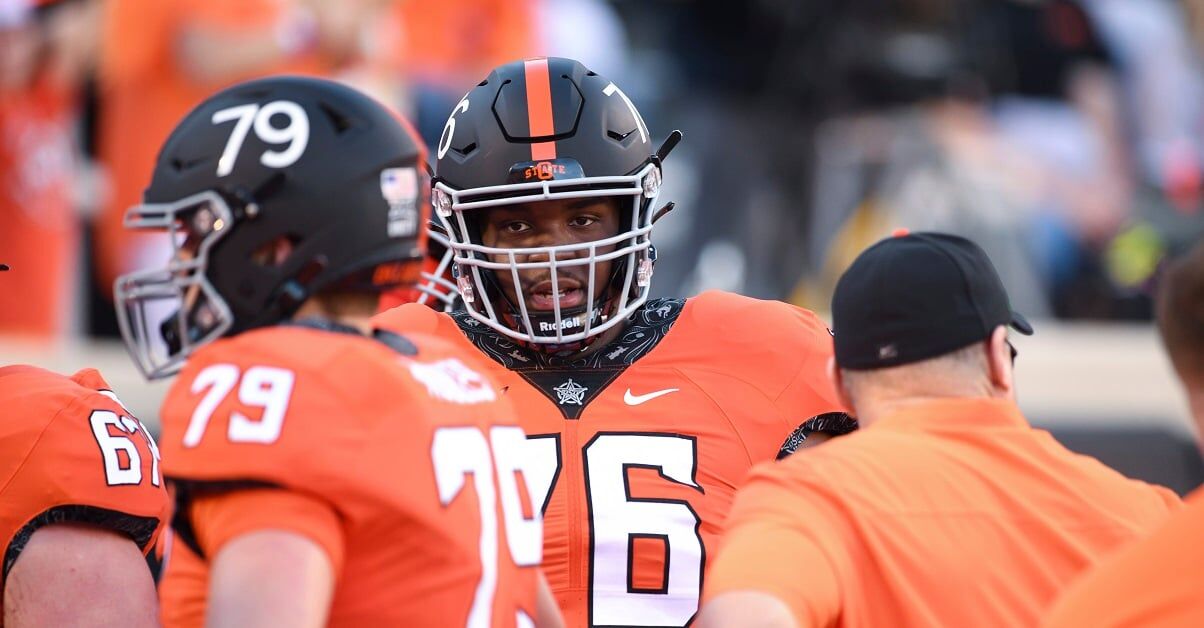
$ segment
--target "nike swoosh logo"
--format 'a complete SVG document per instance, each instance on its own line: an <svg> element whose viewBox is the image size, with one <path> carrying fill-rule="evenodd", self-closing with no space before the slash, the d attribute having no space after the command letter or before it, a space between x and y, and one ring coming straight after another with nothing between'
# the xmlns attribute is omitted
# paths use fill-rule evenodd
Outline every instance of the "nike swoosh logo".
<svg viewBox="0 0 1204 628"><path fill-rule="evenodd" d="M624 402L628 405L634 406L639 405L656 398L678 391L680 389L673 388L656 391L641 395L633 395L629 387L624 394Z"/></svg>

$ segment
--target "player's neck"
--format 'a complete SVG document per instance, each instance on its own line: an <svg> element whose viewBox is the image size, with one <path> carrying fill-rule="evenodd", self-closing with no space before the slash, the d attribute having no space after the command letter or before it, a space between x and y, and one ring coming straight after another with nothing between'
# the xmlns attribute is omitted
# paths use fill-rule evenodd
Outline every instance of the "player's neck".
<svg viewBox="0 0 1204 628"><path fill-rule="evenodd" d="M338 298L331 296L318 295L306 301L301 305L293 316L293 320L303 320L309 318L321 318L340 325L353 328L365 335L371 335L373 328L371 320L376 311L376 296L358 295L348 298Z"/></svg>
<svg viewBox="0 0 1204 628"><path fill-rule="evenodd" d="M1013 399L1009 396L998 394L982 390L959 390L946 392L926 391L922 393L910 393L902 394L898 391L889 390L860 395L854 398L855 414L861 427L865 428L882 419L915 406L956 399Z"/></svg>
<svg viewBox="0 0 1204 628"><path fill-rule="evenodd" d="M596 341L587 346L581 353L580 357L587 357L602 350L610 345L618 339L626 330L629 325L627 321L621 323L601 334Z"/></svg>
<svg viewBox="0 0 1204 628"><path fill-rule="evenodd" d="M372 335L373 327L371 320L372 316L341 316L331 319L336 323L357 329L361 333L367 336Z"/></svg>

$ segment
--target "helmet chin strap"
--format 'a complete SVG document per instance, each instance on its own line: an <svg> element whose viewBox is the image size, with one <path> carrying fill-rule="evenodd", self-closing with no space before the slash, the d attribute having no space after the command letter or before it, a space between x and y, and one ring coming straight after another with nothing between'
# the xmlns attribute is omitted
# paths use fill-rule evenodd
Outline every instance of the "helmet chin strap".
<svg viewBox="0 0 1204 628"><path fill-rule="evenodd" d="M557 344L553 343L535 343L515 340L516 344L536 352L560 357L583 350L597 340L601 335L595 334L578 341ZM579 306L568 311L561 311L559 326L565 329L583 329L585 325L586 306ZM612 313L615 301L609 293L613 290L609 287L602 295L594 301L594 324L607 320ZM554 336L557 325L554 313L532 314L528 311L528 318L536 335L541 335L539 331L549 331ZM525 331L521 321L521 309L507 296L503 296L506 306L506 311L502 317L504 323L516 330Z"/></svg>

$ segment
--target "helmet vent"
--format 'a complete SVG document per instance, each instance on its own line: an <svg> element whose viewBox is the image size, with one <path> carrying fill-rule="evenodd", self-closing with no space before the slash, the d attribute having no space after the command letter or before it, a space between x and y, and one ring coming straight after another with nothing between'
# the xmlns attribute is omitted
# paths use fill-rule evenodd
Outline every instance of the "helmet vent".
<svg viewBox="0 0 1204 628"><path fill-rule="evenodd" d="M488 79L485 79L478 83L478 87L483 87L487 85L488 85Z"/></svg>
<svg viewBox="0 0 1204 628"><path fill-rule="evenodd" d="M177 172L183 172L206 162L207 160L203 158L187 160L178 157L170 159L170 167Z"/></svg>
<svg viewBox="0 0 1204 628"><path fill-rule="evenodd" d="M453 150L462 155L467 156L473 152L477 149L477 144L474 142L467 145L462 148L458 148L452 147L452 151Z"/></svg>
<svg viewBox="0 0 1204 628"><path fill-rule="evenodd" d="M632 134L634 130L625 133L621 133L611 130L607 130L607 136L616 141L621 142Z"/></svg>
<svg viewBox="0 0 1204 628"><path fill-rule="evenodd" d="M336 135L340 135L354 126L349 118L325 103L322 103L318 106L331 122L335 130Z"/></svg>

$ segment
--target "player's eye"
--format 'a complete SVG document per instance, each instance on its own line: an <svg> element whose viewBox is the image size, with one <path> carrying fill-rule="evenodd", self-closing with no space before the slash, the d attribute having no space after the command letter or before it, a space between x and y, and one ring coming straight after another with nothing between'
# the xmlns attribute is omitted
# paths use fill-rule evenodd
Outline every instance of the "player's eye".
<svg viewBox="0 0 1204 628"><path fill-rule="evenodd" d="M598 218L590 215L580 215L572 218L569 222L570 226L581 228L590 226L598 222Z"/></svg>
<svg viewBox="0 0 1204 628"><path fill-rule="evenodd" d="M520 234L530 230L530 225L521 221L509 221L501 224L501 231L507 234Z"/></svg>

